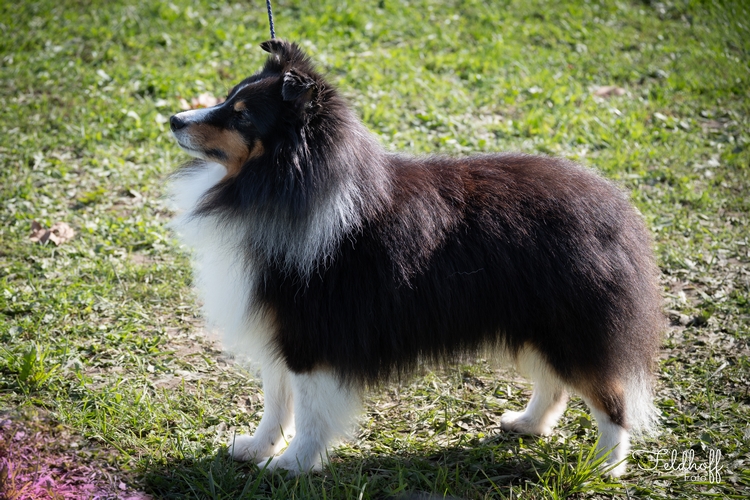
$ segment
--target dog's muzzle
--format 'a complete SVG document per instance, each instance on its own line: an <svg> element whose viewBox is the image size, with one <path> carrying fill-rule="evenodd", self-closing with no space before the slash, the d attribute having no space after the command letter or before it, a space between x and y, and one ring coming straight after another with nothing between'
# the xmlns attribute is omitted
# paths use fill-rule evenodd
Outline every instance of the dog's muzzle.
<svg viewBox="0 0 750 500"><path fill-rule="evenodd" d="M178 115L173 115L170 119L170 127L172 132L174 132L183 128L187 125L187 122L178 117Z"/></svg>

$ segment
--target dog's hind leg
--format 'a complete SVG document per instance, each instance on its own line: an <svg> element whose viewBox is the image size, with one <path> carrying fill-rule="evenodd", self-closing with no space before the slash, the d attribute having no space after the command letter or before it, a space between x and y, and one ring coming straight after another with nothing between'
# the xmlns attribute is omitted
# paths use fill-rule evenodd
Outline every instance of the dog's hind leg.
<svg viewBox="0 0 750 500"><path fill-rule="evenodd" d="M606 459L606 465L615 467L607 473L613 477L619 477L626 471L626 461L630 448L630 434L627 427L625 412L626 396L620 384L604 381L598 383L589 383L587 389L581 388L582 397L590 409L597 423L600 435L598 444L599 456L609 453Z"/></svg>
<svg viewBox="0 0 750 500"><path fill-rule="evenodd" d="M525 348L517 357L517 365L520 372L531 379L534 384L531 399L523 412L509 411L503 414L501 418L501 427L505 430L526 434L541 435L549 435L566 408L568 395L564 385L552 368L542 357L538 352Z"/></svg>
<svg viewBox="0 0 750 500"><path fill-rule="evenodd" d="M241 461L257 460L276 454L285 444L284 435L291 431L293 427L292 390L290 383L290 372L281 360L270 362L262 367L261 372L264 394L264 412L260 422L253 436L245 435L236 436L229 444L229 453L234 460Z"/></svg>
<svg viewBox="0 0 750 500"><path fill-rule="evenodd" d="M346 433L360 405L360 391L354 386L342 382L331 371L317 370L308 373L291 374L291 383L293 390L296 434L290 445L280 456L273 458L270 462L264 461L258 464L262 467L267 466L269 470L284 469L293 473L304 472L318 468L325 459L327 446L333 439Z"/></svg>

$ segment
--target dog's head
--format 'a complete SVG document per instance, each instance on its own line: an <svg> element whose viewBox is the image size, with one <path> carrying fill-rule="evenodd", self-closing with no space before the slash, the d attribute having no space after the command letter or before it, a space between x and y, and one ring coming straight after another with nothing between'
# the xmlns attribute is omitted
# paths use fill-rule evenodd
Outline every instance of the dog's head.
<svg viewBox="0 0 750 500"><path fill-rule="evenodd" d="M185 151L196 157L217 162L227 167L227 176L236 175L248 161L259 158L278 146L278 142L299 130L313 117L332 91L320 75L316 73L311 62L297 44L275 39L260 44L270 55L262 70L241 82L230 90L225 101L213 107L186 111L173 115L170 119L171 129L179 144Z"/></svg>

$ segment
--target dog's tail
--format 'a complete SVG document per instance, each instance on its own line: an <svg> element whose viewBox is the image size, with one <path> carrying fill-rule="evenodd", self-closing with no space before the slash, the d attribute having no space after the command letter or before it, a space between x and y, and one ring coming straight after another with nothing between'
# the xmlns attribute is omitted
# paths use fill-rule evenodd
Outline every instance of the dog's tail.
<svg viewBox="0 0 750 500"><path fill-rule="evenodd" d="M630 428L630 432L636 435L648 436L655 434L659 423L659 413L653 402L653 386L654 380L652 375L646 367L634 371L628 378L624 388L625 396L625 410L626 420Z"/></svg>

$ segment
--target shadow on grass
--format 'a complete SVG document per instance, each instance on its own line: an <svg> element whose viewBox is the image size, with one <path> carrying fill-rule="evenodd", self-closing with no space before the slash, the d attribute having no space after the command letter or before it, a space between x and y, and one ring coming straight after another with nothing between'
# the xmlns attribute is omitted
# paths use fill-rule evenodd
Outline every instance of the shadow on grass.
<svg viewBox="0 0 750 500"><path fill-rule="evenodd" d="M516 497L519 492L538 492L538 497L533 494L529 498L565 497L576 493L583 484L599 484L599 490L620 491L614 484L602 482L596 470L582 468L576 477L574 461L560 460L550 453L549 445L542 440L503 435L466 446L432 450L421 454L361 454L345 447L336 450L332 455L330 465L321 472L292 477L282 473L272 474L263 472L257 466L233 462L223 450L214 456L150 464L143 469L141 480L150 494L157 498L243 499L258 498L324 498L403 499ZM529 447L525 445L524 439L529 440Z"/></svg>

